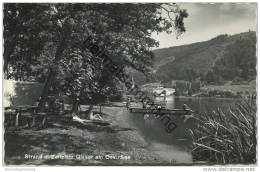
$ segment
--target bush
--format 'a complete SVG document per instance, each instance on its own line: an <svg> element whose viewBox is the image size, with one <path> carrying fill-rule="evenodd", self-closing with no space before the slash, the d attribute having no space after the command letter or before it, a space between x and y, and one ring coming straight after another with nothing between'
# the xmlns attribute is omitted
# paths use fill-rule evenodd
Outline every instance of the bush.
<svg viewBox="0 0 260 172"><path fill-rule="evenodd" d="M193 159L196 161L205 161L210 162L216 164L238 163L249 164L256 163L256 105L243 101L243 103L236 104L235 108L231 109L231 107L228 112L224 112L220 109L209 114L204 114L196 118L198 122L197 123L195 129L191 130L190 131L193 141L193 145L194 147L192 151Z"/></svg>

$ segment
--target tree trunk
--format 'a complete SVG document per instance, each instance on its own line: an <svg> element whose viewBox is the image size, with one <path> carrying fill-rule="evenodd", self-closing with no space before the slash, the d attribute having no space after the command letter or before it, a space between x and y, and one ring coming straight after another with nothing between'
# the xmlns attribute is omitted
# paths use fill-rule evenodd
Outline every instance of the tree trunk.
<svg viewBox="0 0 260 172"><path fill-rule="evenodd" d="M68 41L71 35L72 29L71 25L69 23L68 24L66 20L63 29L62 38L59 43L59 45L56 51L54 62L54 66L55 68L55 64L61 59L63 51L64 51L67 46ZM56 76L56 72L54 69L50 69L48 76L43 89L40 102L39 104L40 110L44 110L44 106L47 99L47 97L49 93L50 88L52 85Z"/></svg>
<svg viewBox="0 0 260 172"><path fill-rule="evenodd" d="M94 106L95 105L90 105L88 111L86 113L86 119L90 119L90 114L92 113Z"/></svg>
<svg viewBox="0 0 260 172"><path fill-rule="evenodd" d="M52 84L53 79L54 81L54 76L55 74L51 68L50 70L46 81L42 92L41 97L39 104L40 111L43 111L45 107L45 104L47 100L47 95L48 97L49 90Z"/></svg>
<svg viewBox="0 0 260 172"><path fill-rule="evenodd" d="M78 114L79 108L79 99L78 101L77 97L73 100L72 109L72 113Z"/></svg>

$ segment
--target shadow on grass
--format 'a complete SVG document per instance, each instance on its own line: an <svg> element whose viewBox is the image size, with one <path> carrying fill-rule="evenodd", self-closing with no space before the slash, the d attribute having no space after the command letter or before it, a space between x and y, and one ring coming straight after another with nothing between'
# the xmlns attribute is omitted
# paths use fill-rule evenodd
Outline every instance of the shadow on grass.
<svg viewBox="0 0 260 172"><path fill-rule="evenodd" d="M88 144L93 142L83 137L79 137L66 134L60 134L56 133L54 134L42 133L38 133L34 131L30 134L21 132L6 132L4 137L5 141L5 164L21 164L29 160L25 159L25 154L31 154L35 155L46 154L56 154L62 152L66 154L80 154L83 152L85 153L83 154L92 153L95 147L95 144ZM45 160L44 164L50 160ZM51 162L55 160L51 160Z"/></svg>
<svg viewBox="0 0 260 172"><path fill-rule="evenodd" d="M94 154L94 151L98 149L98 146L103 143L97 143L89 138L88 133L92 132L96 132L115 133L122 131L130 131L134 129L130 128L121 128L123 127L108 125L110 126L101 126L92 124L86 125L76 122L72 121L71 117L59 116L49 116L48 119L48 123L45 129L40 130L26 129L21 129L17 128L10 130L9 128L5 129L4 139L5 143L5 155L4 160L6 165L33 164L39 164L41 165L46 164L50 165L65 164L77 165L79 163L76 159L63 161L65 160L53 160L46 159L36 160L35 159L31 160L25 159L25 154L39 155L42 154L56 154L60 153L71 154Z"/></svg>

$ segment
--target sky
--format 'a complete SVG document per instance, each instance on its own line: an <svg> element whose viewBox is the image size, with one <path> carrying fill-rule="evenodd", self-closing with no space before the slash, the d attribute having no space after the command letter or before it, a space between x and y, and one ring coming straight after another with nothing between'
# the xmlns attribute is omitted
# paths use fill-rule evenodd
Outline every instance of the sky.
<svg viewBox="0 0 260 172"><path fill-rule="evenodd" d="M177 39L175 34L160 33L158 36L156 33L152 33L152 37L159 41L160 45L158 48L165 48L173 46L183 45L192 43L197 42L205 41L215 37L221 34L228 34L232 35L237 33L246 32L250 30L257 30L257 3L182 3L178 5L183 9L186 9L189 15L188 18L184 18L184 24L186 28L186 32L184 33Z"/></svg>

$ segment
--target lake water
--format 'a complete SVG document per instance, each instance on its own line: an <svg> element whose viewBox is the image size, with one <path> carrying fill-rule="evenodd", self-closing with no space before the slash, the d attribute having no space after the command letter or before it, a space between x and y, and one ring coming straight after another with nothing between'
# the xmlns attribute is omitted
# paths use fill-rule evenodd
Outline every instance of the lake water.
<svg viewBox="0 0 260 172"><path fill-rule="evenodd" d="M166 98L167 104L167 108L172 109L176 108L178 109L180 108L181 109L184 103L186 104L197 114L212 112L214 110L218 110L216 109L220 108L224 111L229 109L229 107L233 107L235 104L236 103L240 101L240 99L224 98L220 98L194 97L175 97L171 96L173 97L168 97Z"/></svg>
<svg viewBox="0 0 260 172"><path fill-rule="evenodd" d="M140 114L132 114L131 118L144 137L150 144L150 149L164 156L170 158L167 160L172 161L174 158L175 163L182 164L192 163L192 157L190 152L192 148L191 146L192 142L189 130L195 127L196 123L194 119L190 118L185 121L183 117L170 116L170 121L167 125L167 120L163 120L157 119L152 115L150 115L144 119L144 116ZM178 108L182 109L184 103L188 105L194 112L195 110L194 116L199 115L202 113L207 113L211 112L220 108L224 111L234 106L236 102L239 102L239 99L221 98L201 98L175 97L167 97L166 100L167 102L166 107L170 109ZM177 128L170 133L165 131L171 127L169 124L173 123L177 125ZM157 101L160 99L162 98L158 98Z"/></svg>

